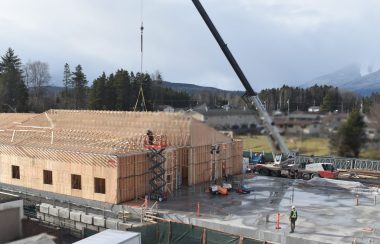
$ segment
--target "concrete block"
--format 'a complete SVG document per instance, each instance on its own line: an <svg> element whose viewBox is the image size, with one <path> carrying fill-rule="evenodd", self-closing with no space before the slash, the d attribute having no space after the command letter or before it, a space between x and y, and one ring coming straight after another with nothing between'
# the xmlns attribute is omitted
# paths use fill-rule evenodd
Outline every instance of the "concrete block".
<svg viewBox="0 0 380 244"><path fill-rule="evenodd" d="M59 214L58 216L62 218L69 219L70 217L70 213L68 209L66 208L58 208L58 214Z"/></svg>
<svg viewBox="0 0 380 244"><path fill-rule="evenodd" d="M45 217L45 221L51 223L53 223L54 222L53 217L54 216L46 215Z"/></svg>
<svg viewBox="0 0 380 244"><path fill-rule="evenodd" d="M71 229L74 229L75 227L75 221L73 220L68 219L64 219L63 223L64 227Z"/></svg>
<svg viewBox="0 0 380 244"><path fill-rule="evenodd" d="M93 216L89 215L82 214L81 217L81 222L84 223L92 225L93 223Z"/></svg>
<svg viewBox="0 0 380 244"><path fill-rule="evenodd" d="M61 222L59 218L60 217L53 217L53 223L58 226L61 226Z"/></svg>
<svg viewBox="0 0 380 244"><path fill-rule="evenodd" d="M111 229L118 230L118 225L119 221L117 219L113 219L109 218L110 219L106 219L106 228Z"/></svg>
<svg viewBox="0 0 380 244"><path fill-rule="evenodd" d="M50 223L54 225L60 226L60 221L58 217L49 215L45 215L45 221Z"/></svg>
<svg viewBox="0 0 380 244"><path fill-rule="evenodd" d="M45 220L45 214L40 212L37 212L36 217L37 215L37 218L43 221Z"/></svg>
<svg viewBox="0 0 380 244"><path fill-rule="evenodd" d="M93 216L93 223L95 226L104 227L105 227L105 219L103 217L99 216Z"/></svg>
<svg viewBox="0 0 380 244"><path fill-rule="evenodd" d="M87 227L85 228L99 232L99 227L97 226L91 225L87 225Z"/></svg>
<svg viewBox="0 0 380 244"><path fill-rule="evenodd" d="M80 222L76 222L75 224L75 228L78 230L83 230L83 228L86 228L86 224Z"/></svg>
<svg viewBox="0 0 380 244"><path fill-rule="evenodd" d="M41 204L40 205L40 212L43 213L48 214L49 212L49 207L52 205L44 203L43 203Z"/></svg>
<svg viewBox="0 0 380 244"><path fill-rule="evenodd" d="M76 221L80 222L81 220L81 215L85 213L77 211L71 211L70 214L70 219Z"/></svg>
<svg viewBox="0 0 380 244"><path fill-rule="evenodd" d="M132 224L128 223L119 222L118 227L119 230L127 230L132 227Z"/></svg>
<svg viewBox="0 0 380 244"><path fill-rule="evenodd" d="M101 232L107 229L102 227L101 227L97 228L99 229L99 232Z"/></svg>
<svg viewBox="0 0 380 244"><path fill-rule="evenodd" d="M58 209L52 206L50 206L49 209L49 215L55 216L58 217Z"/></svg>

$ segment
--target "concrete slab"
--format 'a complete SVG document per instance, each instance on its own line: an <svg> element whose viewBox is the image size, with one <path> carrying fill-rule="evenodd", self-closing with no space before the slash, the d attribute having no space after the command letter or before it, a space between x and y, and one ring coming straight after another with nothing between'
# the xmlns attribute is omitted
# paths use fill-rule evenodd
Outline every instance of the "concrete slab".
<svg viewBox="0 0 380 244"><path fill-rule="evenodd" d="M244 181L245 185L251 188L251 194L243 195L232 192L227 196L211 195L203 191L208 185L193 187L176 192L173 199L159 204L159 208L168 210L166 214L176 221L195 224L212 229L229 232L233 231L240 235L280 243L351 243L354 238L362 238L363 232L366 228L380 229L380 208L374 203L374 197L380 193L374 189L357 185L352 187L342 182L328 182L328 184L320 184L324 180L317 182L280 178L257 176ZM296 233L289 234L290 228L288 219L292 204L296 206L299 217L296 224ZM276 230L277 213L280 213L280 230ZM201 216L197 217L197 205L199 201ZM356 195L359 195L359 206L356 206ZM371 238L376 239L380 234L376 232ZM369 239L364 235L363 242L367 243Z"/></svg>

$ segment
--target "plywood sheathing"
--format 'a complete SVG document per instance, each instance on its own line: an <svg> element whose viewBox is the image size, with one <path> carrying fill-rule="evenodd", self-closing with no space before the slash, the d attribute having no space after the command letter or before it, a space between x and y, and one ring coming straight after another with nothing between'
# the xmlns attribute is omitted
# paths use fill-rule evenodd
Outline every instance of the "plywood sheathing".
<svg viewBox="0 0 380 244"><path fill-rule="evenodd" d="M117 167L105 167L101 165L94 164L70 163L55 160L51 158L47 159L41 159L2 154L0 156L0 162L1 182L5 183L39 190L48 191L61 194L85 198L86 199L101 201L111 203L118 203L116 188L117 190ZM106 194L94 193L94 177L102 178L106 179ZM71 188L71 174L81 175L82 189L78 190ZM52 174L53 184L43 184L43 170L51 170ZM20 167L20 179L12 179L11 165L15 165Z"/></svg>
<svg viewBox="0 0 380 244"><path fill-rule="evenodd" d="M242 141L238 140L229 143L219 144L220 148L219 154L210 154L211 147L208 145L189 148L189 163L188 167L189 171L189 175L188 184L191 185L210 181L212 178L212 163L216 162L215 163L215 174L216 178L220 178L226 175L230 175L237 174L241 172L242 160Z"/></svg>
<svg viewBox="0 0 380 244"><path fill-rule="evenodd" d="M219 144L232 141L232 139L219 132L203 123L197 120L193 119L192 118L192 123L190 124L190 128L189 132L190 136L190 146L210 145L215 144Z"/></svg>
<svg viewBox="0 0 380 244"><path fill-rule="evenodd" d="M30 113L0 113L0 130L2 129L6 129L15 125L18 125L27 120L36 116L38 116L38 114Z"/></svg>

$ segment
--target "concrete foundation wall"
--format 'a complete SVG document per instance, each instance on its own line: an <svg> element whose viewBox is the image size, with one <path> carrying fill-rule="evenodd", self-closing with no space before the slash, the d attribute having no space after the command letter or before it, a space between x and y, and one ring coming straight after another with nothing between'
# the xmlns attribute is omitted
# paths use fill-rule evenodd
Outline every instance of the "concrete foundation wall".
<svg viewBox="0 0 380 244"><path fill-rule="evenodd" d="M121 220L113 218L107 218L103 216L94 214L87 214L84 212L73 210L72 211L67 208L60 207L56 207L50 204L42 203L39 208L39 210L37 213L37 218L41 221L46 222L49 224L65 228L81 231L85 228L100 232L106 229L125 230L129 229L133 226L138 226L138 224L131 222L125 222L125 223Z"/></svg>

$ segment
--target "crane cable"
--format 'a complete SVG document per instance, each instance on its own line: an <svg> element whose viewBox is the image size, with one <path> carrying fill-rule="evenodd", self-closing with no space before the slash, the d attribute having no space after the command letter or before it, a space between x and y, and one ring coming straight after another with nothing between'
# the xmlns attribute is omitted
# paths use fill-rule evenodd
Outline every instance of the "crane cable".
<svg viewBox="0 0 380 244"><path fill-rule="evenodd" d="M144 78L143 71L143 32L144 28L143 23L143 0L140 0L141 5L140 7L141 13L140 15L141 19L141 23L140 32L141 30L140 39L140 50L141 54L140 57L140 87L138 95L135 106L134 107L134 111L136 111L138 103L141 94L142 99L142 103L141 103L143 111L147 111L145 100L142 83Z"/></svg>

